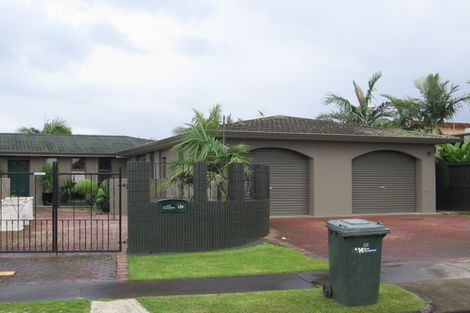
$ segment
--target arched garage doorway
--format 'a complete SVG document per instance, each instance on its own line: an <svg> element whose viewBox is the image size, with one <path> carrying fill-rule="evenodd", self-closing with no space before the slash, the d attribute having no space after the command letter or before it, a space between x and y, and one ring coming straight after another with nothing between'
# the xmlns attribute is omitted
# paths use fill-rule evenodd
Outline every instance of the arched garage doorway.
<svg viewBox="0 0 470 313"><path fill-rule="evenodd" d="M309 188L308 171L308 158L296 152L288 150L271 148L259 149L250 151L250 156L253 163L258 163L268 165L270 169L270 184L271 188L270 195L270 209L271 215L304 215L308 214L308 192Z"/></svg>
<svg viewBox="0 0 470 313"><path fill-rule="evenodd" d="M403 153L391 151L376 151L359 156L352 161L352 212L358 214L416 212L416 159Z"/></svg>

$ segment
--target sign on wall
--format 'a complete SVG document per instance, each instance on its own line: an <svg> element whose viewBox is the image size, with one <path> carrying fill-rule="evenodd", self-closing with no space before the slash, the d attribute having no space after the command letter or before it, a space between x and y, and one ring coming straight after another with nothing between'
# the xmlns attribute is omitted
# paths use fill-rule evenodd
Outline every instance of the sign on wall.
<svg viewBox="0 0 470 313"><path fill-rule="evenodd" d="M188 201L183 199L164 199L158 201L159 206L161 214L162 213L183 213L187 211Z"/></svg>

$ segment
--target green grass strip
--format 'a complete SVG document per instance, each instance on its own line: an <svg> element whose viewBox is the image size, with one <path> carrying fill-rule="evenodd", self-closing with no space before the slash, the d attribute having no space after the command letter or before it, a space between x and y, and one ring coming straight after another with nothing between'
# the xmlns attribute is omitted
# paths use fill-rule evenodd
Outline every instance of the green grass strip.
<svg viewBox="0 0 470 313"><path fill-rule="evenodd" d="M0 313L89 313L90 309L90 302L86 300L65 300L61 301L49 301L27 302L10 302L0 303Z"/></svg>
<svg viewBox="0 0 470 313"><path fill-rule="evenodd" d="M328 265L324 261L308 257L299 252L289 248L268 244L262 244L253 247L238 249L208 252L188 253L175 253L158 255L142 256L129 256L129 279L133 280L156 279L170 279L187 278L210 277L220 277L244 275L255 275L262 274L328 270Z"/></svg>
<svg viewBox="0 0 470 313"><path fill-rule="evenodd" d="M196 313L218 313L222 312L239 313L253 312L262 313L274 313L278 312L301 313L307 312L312 313L344 313L380 313L413 311L423 309L426 304L416 296L396 286L383 284L380 289L379 303L374 305L355 307L345 307L334 300L323 298L321 288L302 289L298 290L276 291L242 293L210 295L173 296L141 298L137 300L150 312L183 313L187 312Z"/></svg>

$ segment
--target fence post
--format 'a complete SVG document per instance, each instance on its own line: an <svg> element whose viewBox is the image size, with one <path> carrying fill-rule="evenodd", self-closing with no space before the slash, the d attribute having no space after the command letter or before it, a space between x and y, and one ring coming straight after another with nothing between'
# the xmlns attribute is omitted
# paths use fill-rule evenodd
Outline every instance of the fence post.
<svg viewBox="0 0 470 313"><path fill-rule="evenodd" d="M58 173L57 162L53 162L52 171L52 227L52 238L53 252L59 253L58 252Z"/></svg>
<svg viewBox="0 0 470 313"><path fill-rule="evenodd" d="M207 164L204 162L196 162L193 166L193 177L194 197L195 201L207 202L207 186L208 182L207 173Z"/></svg>
<svg viewBox="0 0 470 313"><path fill-rule="evenodd" d="M123 251L122 250L122 206L122 167L119 167L119 181L118 185L119 191L119 252Z"/></svg>
<svg viewBox="0 0 470 313"><path fill-rule="evenodd" d="M244 198L244 165L240 163L230 164L228 170L228 198L231 200L242 201Z"/></svg>
<svg viewBox="0 0 470 313"><path fill-rule="evenodd" d="M258 176L258 180L257 178L259 189L259 199L265 200L270 198L270 184L269 167L265 165L260 165L259 167Z"/></svg>

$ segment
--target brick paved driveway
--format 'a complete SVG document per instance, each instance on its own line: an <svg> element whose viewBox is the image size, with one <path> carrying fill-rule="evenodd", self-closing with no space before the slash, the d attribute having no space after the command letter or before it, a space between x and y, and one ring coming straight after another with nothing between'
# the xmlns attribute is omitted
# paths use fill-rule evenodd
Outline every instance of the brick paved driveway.
<svg viewBox="0 0 470 313"><path fill-rule="evenodd" d="M0 253L0 271L16 271L16 275L9 277L0 277L0 285L13 284L35 284L57 282L103 281L127 278L127 259L125 253L128 249L124 243L123 248L124 253L60 253L56 255L52 253ZM61 221L69 219L72 212L67 210L61 210L59 214L59 249L70 248L72 242L84 249L84 236L79 236L81 240L69 240L74 237L66 236L62 239L63 228L66 234L75 232L72 225L78 223L61 223ZM0 250L7 251L14 249L14 251L28 251L28 240L24 241L20 237L19 244L8 245L5 232L0 234ZM101 235L97 236L98 240L92 240L89 230L87 234L88 249L91 249L90 244L93 243L92 248L98 249L106 246L107 241L103 241ZM118 236L118 221L116 220L111 223L109 238L113 243L113 248L117 248ZM127 240L127 216L122 216L122 239ZM50 245L52 242L50 236L52 230L42 230L40 235L49 240ZM93 216L94 221L103 221L103 224L107 224L106 216L102 215ZM46 218L51 214L45 209L38 211L39 217ZM85 216L83 212L76 213L79 218ZM96 225L101 225L101 222L96 222ZM80 233L75 229L77 233L75 237ZM47 241L43 240L44 246Z"/></svg>
<svg viewBox="0 0 470 313"><path fill-rule="evenodd" d="M391 229L391 234L385 237L384 242L383 259L386 264L400 264L414 262L435 262L458 258L470 257L470 217L445 214L404 214L402 215L386 215L360 216L364 218L382 222ZM313 255L328 258L327 239L327 232L324 223L329 218L309 217L272 217L271 222L272 233L277 239L304 249ZM281 237L287 237L283 241Z"/></svg>
<svg viewBox="0 0 470 313"><path fill-rule="evenodd" d="M116 255L109 254L81 255L76 254L72 255L38 255L24 254L22 255L0 255L0 271L16 271L15 276L5 277L0 277L0 285L17 284L36 284L56 282L74 282L95 281L112 280L116 279Z"/></svg>

